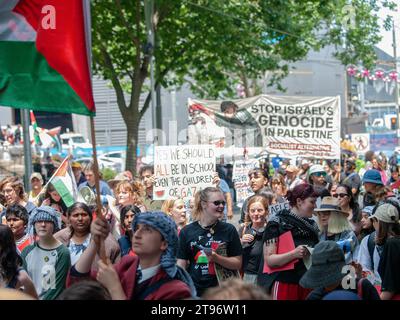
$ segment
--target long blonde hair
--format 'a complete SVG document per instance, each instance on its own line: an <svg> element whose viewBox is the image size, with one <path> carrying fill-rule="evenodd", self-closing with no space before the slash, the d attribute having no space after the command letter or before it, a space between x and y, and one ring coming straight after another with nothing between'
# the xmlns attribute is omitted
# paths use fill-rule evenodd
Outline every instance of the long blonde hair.
<svg viewBox="0 0 400 320"><path fill-rule="evenodd" d="M330 211L330 214L328 222L327 232L333 234L339 234L345 231L349 231L353 229L352 228L346 216L340 213L332 211ZM320 223L320 213L318 213L318 225L321 232L324 232L323 228Z"/></svg>
<svg viewBox="0 0 400 320"><path fill-rule="evenodd" d="M206 202L209 201L210 195L213 193L222 193L218 188L212 187L208 187L200 191L196 192L195 197L194 208L192 212L192 221L196 221L200 220L201 215L203 212L202 202Z"/></svg>
<svg viewBox="0 0 400 320"><path fill-rule="evenodd" d="M170 197L164 201L160 210L169 216L172 216L171 210L172 212L173 207L177 201L182 201L185 206L185 203L183 199L182 198L174 197ZM188 222L186 217L185 226Z"/></svg>

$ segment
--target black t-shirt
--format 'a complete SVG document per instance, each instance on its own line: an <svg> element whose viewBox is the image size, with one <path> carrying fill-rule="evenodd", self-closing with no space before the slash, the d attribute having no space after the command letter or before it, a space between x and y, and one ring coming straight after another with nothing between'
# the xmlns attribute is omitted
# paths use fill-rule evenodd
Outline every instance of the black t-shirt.
<svg viewBox="0 0 400 320"><path fill-rule="evenodd" d="M276 217L281 221L269 221L263 235L263 242L266 242L272 239L278 239L283 234L289 230L292 234L295 247L301 245L305 245L313 248L319 241L316 224L315 220L307 219L300 220L300 218L296 218L281 211ZM295 265L293 270L280 271L272 273L267 288L274 280L286 283L298 284L301 278L307 270L302 259L300 259ZM309 227L306 227L305 222Z"/></svg>
<svg viewBox="0 0 400 320"><path fill-rule="evenodd" d="M382 283L382 291L388 291L396 294L400 294L400 256L400 238L389 238L384 245L378 268L378 271L381 277Z"/></svg>
<svg viewBox="0 0 400 320"><path fill-rule="evenodd" d="M205 254L201 248L211 248L212 241L220 244L222 243L226 243L227 249L227 256L229 257L242 255L242 246L237 231L233 225L219 221L214 229L214 234L211 234L209 231L202 228L197 221L186 226L180 231L179 238L179 246L177 256L178 259L183 259L189 261L188 271L194 282L198 295L201 296L205 289L216 286L218 285L217 276L209 273L209 266L205 258Z"/></svg>
<svg viewBox="0 0 400 320"><path fill-rule="evenodd" d="M368 279L364 279L361 284L362 290L362 300L380 300L380 297L376 289L371 283ZM319 289L314 289L308 296L306 300L322 300L329 292L327 291L323 288L317 288ZM360 280L356 280L356 289L346 289L356 294L358 294L358 284ZM346 290L344 289L343 289L342 285L340 285L335 289L332 291L341 290Z"/></svg>
<svg viewBox="0 0 400 320"><path fill-rule="evenodd" d="M243 233L243 226L239 228L239 234L251 234L256 238L250 243L245 243L242 245L243 249L243 261L242 268L245 273L258 274L259 269L263 252L263 236L264 228L261 230L257 230L253 229L250 224Z"/></svg>

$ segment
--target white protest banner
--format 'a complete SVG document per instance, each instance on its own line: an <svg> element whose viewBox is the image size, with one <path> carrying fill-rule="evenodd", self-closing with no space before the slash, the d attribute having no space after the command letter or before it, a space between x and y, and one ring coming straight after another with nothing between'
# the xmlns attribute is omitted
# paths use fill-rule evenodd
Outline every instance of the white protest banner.
<svg viewBox="0 0 400 320"><path fill-rule="evenodd" d="M270 205L268 209L269 209L269 219L275 215L277 213L285 209L290 210L289 202L287 201L279 203L272 205Z"/></svg>
<svg viewBox="0 0 400 320"><path fill-rule="evenodd" d="M249 185L249 181L248 172L253 169L257 166L257 160L239 160L234 162L233 168L232 179L236 192L236 199L237 205L240 209L242 207L245 200L249 197L254 194Z"/></svg>
<svg viewBox="0 0 400 320"><path fill-rule="evenodd" d="M213 177L216 170L216 166L215 147L208 145L185 145L181 146L155 146L154 165L155 182L153 190L153 200L164 200L170 197L188 198L194 196L196 192L212 185Z"/></svg>
<svg viewBox="0 0 400 320"><path fill-rule="evenodd" d="M210 126L203 131L212 133L215 126L224 128L224 136L210 137L207 141L221 147L227 147L231 145L238 147L254 147L263 146L269 152L284 157L302 157L324 159L340 159L340 97L299 97L260 95L251 98L229 101L217 101L189 99L189 112L192 118L192 127L200 123L204 126ZM188 130L195 135L196 130ZM196 135L191 139L196 141ZM206 117L208 121L201 120Z"/></svg>

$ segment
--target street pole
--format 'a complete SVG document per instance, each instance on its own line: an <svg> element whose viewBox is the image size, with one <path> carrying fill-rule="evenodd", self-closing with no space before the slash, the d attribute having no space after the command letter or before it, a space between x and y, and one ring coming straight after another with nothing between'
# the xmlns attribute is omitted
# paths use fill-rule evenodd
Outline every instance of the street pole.
<svg viewBox="0 0 400 320"><path fill-rule="evenodd" d="M145 12L145 17L147 33L147 50L146 54L150 56L150 75L151 97L152 120L153 134L153 141L154 145L158 145L158 137L156 129L157 129L156 99L155 86L154 72L155 66L154 67L155 62L154 55L154 43L155 43L153 19L154 7L154 0L144 0Z"/></svg>
<svg viewBox="0 0 400 320"><path fill-rule="evenodd" d="M361 113L363 114L365 111L365 93L364 80L362 80L357 83L359 83L360 97L360 103Z"/></svg>
<svg viewBox="0 0 400 320"><path fill-rule="evenodd" d="M395 81L395 106L397 113L397 125L398 131L397 135L399 138L400 128L400 123L399 118L400 120L399 100L399 88L397 78ZM395 71L398 72L397 50L396 34L394 17L392 21L392 25L393 49L394 63L395 67Z"/></svg>
<svg viewBox="0 0 400 320"><path fill-rule="evenodd" d="M161 85L158 85L156 88L156 127L158 130L162 130L162 116L161 109L162 111L161 104ZM164 145L165 143L166 142L162 141L163 137L161 134L161 136L156 138L160 139L158 141L159 144Z"/></svg>
<svg viewBox="0 0 400 320"><path fill-rule="evenodd" d="M176 89L175 84L170 91L171 103L171 121L169 122L168 131L168 145L172 145L176 144L177 145L179 144L178 129L176 111Z"/></svg>
<svg viewBox="0 0 400 320"><path fill-rule="evenodd" d="M32 173L32 156L30 138L29 132L30 120L29 110L25 109L21 109L20 111L21 115L21 119L23 131L24 151L24 159L25 175L24 180L25 190L29 190L30 186L29 185L29 180Z"/></svg>

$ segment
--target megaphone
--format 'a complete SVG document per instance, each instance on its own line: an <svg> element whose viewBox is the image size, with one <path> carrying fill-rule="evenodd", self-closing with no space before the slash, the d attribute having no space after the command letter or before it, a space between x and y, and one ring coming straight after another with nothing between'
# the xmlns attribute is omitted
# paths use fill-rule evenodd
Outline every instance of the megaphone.
<svg viewBox="0 0 400 320"><path fill-rule="evenodd" d="M343 251L345 254L354 250L355 246L355 245L354 241L350 238L349 239L341 240L337 241L337 243Z"/></svg>
<svg viewBox="0 0 400 320"><path fill-rule="evenodd" d="M81 202L82 202L89 206L95 206L96 204L96 196L89 186L84 186L78 193L78 201Z"/></svg>

